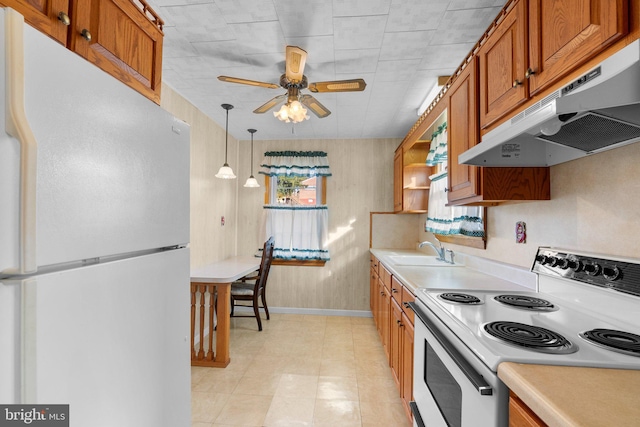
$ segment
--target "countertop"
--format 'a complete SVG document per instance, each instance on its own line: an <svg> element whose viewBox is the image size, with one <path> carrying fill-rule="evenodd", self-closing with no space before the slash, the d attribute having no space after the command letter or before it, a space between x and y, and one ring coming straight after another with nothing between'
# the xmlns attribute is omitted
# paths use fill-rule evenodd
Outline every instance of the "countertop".
<svg viewBox="0 0 640 427"><path fill-rule="evenodd" d="M456 262L458 266L453 267L443 263L443 266L418 266L396 265L390 257L400 255L428 255L423 252L409 249L370 249L371 253L401 282L411 291L415 294L418 288L462 290L530 291L536 289L536 276L528 270L519 267L488 260L456 254Z"/></svg>
<svg viewBox="0 0 640 427"><path fill-rule="evenodd" d="M508 362L504 362L498 366L498 376L526 405L551 427L564 426L598 427L607 426L640 426L640 371L611 369L523 364Z"/></svg>

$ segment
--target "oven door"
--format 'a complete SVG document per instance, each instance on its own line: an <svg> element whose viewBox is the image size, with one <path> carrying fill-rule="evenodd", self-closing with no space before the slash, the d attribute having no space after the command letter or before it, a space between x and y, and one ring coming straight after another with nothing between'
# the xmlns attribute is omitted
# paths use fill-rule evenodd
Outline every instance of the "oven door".
<svg viewBox="0 0 640 427"><path fill-rule="evenodd" d="M416 427L420 427L420 420L430 427L485 427L508 426L508 390L492 371L487 367L444 325L437 318L420 300L409 304L416 314L414 350L414 372L413 391L415 402L413 410L418 413L414 418Z"/></svg>

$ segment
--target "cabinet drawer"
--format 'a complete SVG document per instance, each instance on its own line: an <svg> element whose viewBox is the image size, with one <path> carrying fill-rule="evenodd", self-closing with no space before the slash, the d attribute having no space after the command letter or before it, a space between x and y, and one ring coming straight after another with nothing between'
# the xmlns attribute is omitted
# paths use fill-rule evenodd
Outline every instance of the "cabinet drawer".
<svg viewBox="0 0 640 427"><path fill-rule="evenodd" d="M402 283L398 281L395 277L391 277L391 287L390 289L392 298L397 302L398 306L401 306L402 300L402 291L403 287Z"/></svg>
<svg viewBox="0 0 640 427"><path fill-rule="evenodd" d="M392 284L392 277L391 273L387 270L383 264L379 264L379 271L378 273L381 281L385 286L387 289L391 290Z"/></svg>
<svg viewBox="0 0 640 427"><path fill-rule="evenodd" d="M413 324L415 324L414 317L414 311L409 308L407 304L415 301L415 297L411 291L403 285L402 290L402 301L401 305L403 310L407 317L411 322Z"/></svg>

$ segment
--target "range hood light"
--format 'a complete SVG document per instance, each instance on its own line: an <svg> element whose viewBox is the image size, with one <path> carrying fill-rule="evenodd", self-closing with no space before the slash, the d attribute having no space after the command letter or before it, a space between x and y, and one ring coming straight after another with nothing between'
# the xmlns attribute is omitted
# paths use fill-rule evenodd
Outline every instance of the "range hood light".
<svg viewBox="0 0 640 427"><path fill-rule="evenodd" d="M547 122L542 124L540 127L540 131L543 135L548 136L554 135L558 133L562 127L562 123L559 118L555 117L555 118Z"/></svg>

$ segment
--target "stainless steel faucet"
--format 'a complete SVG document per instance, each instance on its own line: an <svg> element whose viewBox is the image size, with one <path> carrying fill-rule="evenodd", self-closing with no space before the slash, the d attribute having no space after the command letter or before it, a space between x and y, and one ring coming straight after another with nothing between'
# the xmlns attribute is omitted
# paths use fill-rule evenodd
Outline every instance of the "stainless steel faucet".
<svg viewBox="0 0 640 427"><path fill-rule="evenodd" d="M421 248L426 245L429 246L435 250L438 255L437 259L441 261L445 261L446 263L445 256L445 250L440 244L439 248L429 241L424 241L419 244L419 248Z"/></svg>

